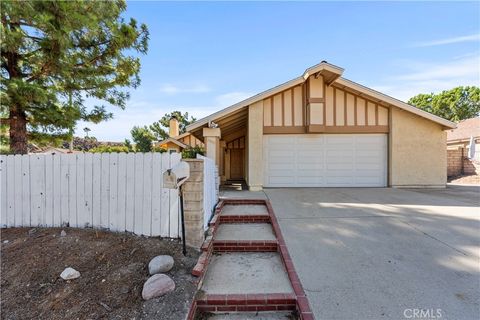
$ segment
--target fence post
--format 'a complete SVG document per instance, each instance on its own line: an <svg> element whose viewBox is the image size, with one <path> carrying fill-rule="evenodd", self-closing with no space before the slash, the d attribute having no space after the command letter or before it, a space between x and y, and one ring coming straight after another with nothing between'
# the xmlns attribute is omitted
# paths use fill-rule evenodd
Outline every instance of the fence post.
<svg viewBox="0 0 480 320"><path fill-rule="evenodd" d="M199 249L204 241L204 203L203 199L204 195L204 162L200 159L183 159L190 165L190 176L183 185L184 205L186 240L187 245Z"/></svg>

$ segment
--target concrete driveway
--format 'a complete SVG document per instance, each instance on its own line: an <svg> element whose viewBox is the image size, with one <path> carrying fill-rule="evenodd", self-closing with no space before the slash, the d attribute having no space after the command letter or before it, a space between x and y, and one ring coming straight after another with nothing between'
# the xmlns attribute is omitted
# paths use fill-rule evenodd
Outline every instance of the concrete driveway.
<svg viewBox="0 0 480 320"><path fill-rule="evenodd" d="M450 187L442 190L346 188L265 189L265 193L272 204L293 261L317 319L418 319L423 315L423 319L480 319L480 187Z"/></svg>

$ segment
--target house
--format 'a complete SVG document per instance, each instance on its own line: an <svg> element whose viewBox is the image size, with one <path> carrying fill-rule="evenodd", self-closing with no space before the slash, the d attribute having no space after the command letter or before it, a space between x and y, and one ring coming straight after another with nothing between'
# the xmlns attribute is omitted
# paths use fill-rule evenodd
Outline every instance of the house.
<svg viewBox="0 0 480 320"><path fill-rule="evenodd" d="M457 128L447 131L447 175L450 177L459 176L465 174L480 174L480 117L477 117L461 121L457 124ZM469 158L470 140L473 138L475 145L474 157L471 159Z"/></svg>
<svg viewBox="0 0 480 320"><path fill-rule="evenodd" d="M244 179L251 190L260 190L265 187L444 187L446 183L446 130L455 128L456 124L342 77L343 69L323 61L309 68L300 76L210 115L187 126L187 131L205 143L207 156L215 160L218 165L222 181L233 179ZM218 126L211 127L212 122Z"/></svg>
<svg viewBox="0 0 480 320"><path fill-rule="evenodd" d="M204 147L203 142L188 132L182 133L184 134L179 134L179 121L174 117L172 117L169 122L169 138L158 142L157 144L161 147L165 149L170 152L180 152L184 149L192 147Z"/></svg>

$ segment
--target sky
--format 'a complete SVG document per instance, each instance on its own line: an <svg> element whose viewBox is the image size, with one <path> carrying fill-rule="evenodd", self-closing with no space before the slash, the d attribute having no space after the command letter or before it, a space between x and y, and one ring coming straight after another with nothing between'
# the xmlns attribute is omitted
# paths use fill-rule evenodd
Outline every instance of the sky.
<svg viewBox="0 0 480 320"><path fill-rule="evenodd" d="M92 130L89 135L103 141L122 141L129 137L132 126L148 125L174 110L186 111L198 119L298 76L307 68L324 60L344 68L344 77L405 101L419 93L440 92L457 86L480 85L480 2L183 2L129 1L124 17L131 17L148 26L150 34L148 55L141 55L141 85L136 89L127 89L131 96L125 111L113 106L109 110L114 113L114 119L96 125L79 123L76 130L77 136L84 136L83 128L87 126Z"/></svg>

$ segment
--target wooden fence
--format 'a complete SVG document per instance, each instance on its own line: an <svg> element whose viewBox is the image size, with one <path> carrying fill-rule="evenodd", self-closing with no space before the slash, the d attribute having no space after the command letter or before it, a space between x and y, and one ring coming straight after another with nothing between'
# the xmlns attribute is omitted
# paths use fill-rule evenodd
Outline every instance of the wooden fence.
<svg viewBox="0 0 480 320"><path fill-rule="evenodd" d="M219 195L219 182L218 169L213 160L211 159L197 154L197 158L204 160L204 170L203 187L204 193L203 197L204 219L204 230L208 229L208 224L218 201Z"/></svg>
<svg viewBox="0 0 480 320"><path fill-rule="evenodd" d="M115 231L129 231L140 235L157 236L176 238L179 234L179 214L178 191L162 188L162 174L181 160L180 154L156 153L77 153L79 154L31 155L14 155L0 156L1 193L0 210L0 221L2 227L66 226L103 228Z"/></svg>

